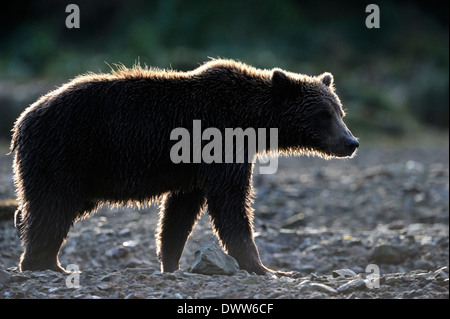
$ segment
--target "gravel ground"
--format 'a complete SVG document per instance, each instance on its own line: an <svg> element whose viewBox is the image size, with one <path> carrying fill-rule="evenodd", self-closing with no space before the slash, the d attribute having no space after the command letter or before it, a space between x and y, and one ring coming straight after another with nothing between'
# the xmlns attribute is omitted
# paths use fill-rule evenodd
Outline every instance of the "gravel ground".
<svg viewBox="0 0 450 319"><path fill-rule="evenodd" d="M289 276L271 275L259 276L238 270L231 275L207 275L190 272L195 259L195 252L207 243L217 242L205 213L200 219L183 253L180 270L174 273L161 273L156 256L154 234L157 218L157 205L143 209L103 207L89 218L75 224L60 254L62 266L74 265L81 270L80 274L62 274L49 271L19 273L16 267L21 249L12 221L13 203L3 202L0 206L0 298L132 298L256 298L449 298L449 148L434 146L416 148L361 147L356 158L349 160L325 160L314 158L280 158L278 173L271 175L254 175L256 242L264 264L273 269L292 272ZM15 198L11 175L11 156L1 156L0 161L0 199Z"/></svg>

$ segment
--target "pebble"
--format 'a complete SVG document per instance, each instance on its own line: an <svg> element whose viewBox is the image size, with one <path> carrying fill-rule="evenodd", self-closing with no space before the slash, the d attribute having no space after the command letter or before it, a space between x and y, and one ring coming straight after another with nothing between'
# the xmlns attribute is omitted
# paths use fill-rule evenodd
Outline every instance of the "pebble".
<svg viewBox="0 0 450 319"><path fill-rule="evenodd" d="M332 274L334 278L339 277L345 278L348 277L354 277L358 275L353 271L350 269L339 269L337 270L333 270Z"/></svg>
<svg viewBox="0 0 450 319"><path fill-rule="evenodd" d="M402 263L408 256L408 247L401 245L385 244L381 244L383 245L376 246L371 257L376 263L397 264Z"/></svg>
<svg viewBox="0 0 450 319"><path fill-rule="evenodd" d="M6 285L10 283L12 279L12 277L7 271L0 269L0 285Z"/></svg>
<svg viewBox="0 0 450 319"><path fill-rule="evenodd" d="M111 285L109 285L105 283L100 283L102 284L97 284L96 287L101 290L108 290L113 289L113 286Z"/></svg>
<svg viewBox="0 0 450 319"><path fill-rule="evenodd" d="M240 270L237 261L229 255L224 253L219 245L212 243L201 247L201 248L195 252L196 258L191 268L191 272L209 275L232 275Z"/></svg>
<svg viewBox="0 0 450 319"><path fill-rule="evenodd" d="M445 266L435 271L435 276L436 278L440 278L448 281L449 277L449 270L448 266Z"/></svg>
<svg viewBox="0 0 450 319"><path fill-rule="evenodd" d="M333 288L324 284L320 283L311 283L310 282L309 287L315 288L314 289L325 293L329 293L334 294L338 292Z"/></svg>
<svg viewBox="0 0 450 319"><path fill-rule="evenodd" d="M303 213L299 213L297 214L292 216L285 220L284 224L281 226L284 228L291 228L296 229L302 226L306 226L307 224L306 220L305 219L305 214Z"/></svg>
<svg viewBox="0 0 450 319"><path fill-rule="evenodd" d="M114 280L115 276L117 276L117 274L111 273L112 274L108 274L104 276L101 276L99 279L99 281L102 281L109 282Z"/></svg>
<svg viewBox="0 0 450 319"><path fill-rule="evenodd" d="M128 256L129 252L129 251L126 247L120 246L118 246L106 251L105 255L112 258L119 259L125 258Z"/></svg>
<svg viewBox="0 0 450 319"><path fill-rule="evenodd" d="M413 260L413 264L414 268L419 269L427 270L431 270L435 267L433 262L422 259L419 259L414 261Z"/></svg>
<svg viewBox="0 0 450 319"><path fill-rule="evenodd" d="M126 295L124 299L145 299L145 296L143 294L135 293L131 293L127 295Z"/></svg>
<svg viewBox="0 0 450 319"><path fill-rule="evenodd" d="M356 280L352 280L342 285L336 289L338 293L339 292L346 292L350 290L356 290L363 289L366 287L366 283L365 280L361 279L354 279Z"/></svg>

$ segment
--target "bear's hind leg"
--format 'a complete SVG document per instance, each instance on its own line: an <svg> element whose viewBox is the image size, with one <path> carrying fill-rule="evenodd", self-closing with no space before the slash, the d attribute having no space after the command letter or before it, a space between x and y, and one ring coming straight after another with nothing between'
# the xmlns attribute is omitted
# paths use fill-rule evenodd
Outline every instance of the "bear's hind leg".
<svg viewBox="0 0 450 319"><path fill-rule="evenodd" d="M172 272L179 269L179 261L186 242L192 230L201 211L205 204L205 198L203 193L199 190L187 192L175 192L168 194L161 205L160 217L158 226L157 237L157 250L158 256L161 262L161 270L164 272Z"/></svg>
<svg viewBox="0 0 450 319"><path fill-rule="evenodd" d="M42 208L34 209L28 208L26 212L22 210L17 210L15 220L18 231L24 247L24 251L20 259L19 267L20 271L31 270L44 270L48 269L60 272L65 272L59 262L58 257L59 251L66 238L73 220L69 218L61 212L57 215L42 210Z"/></svg>

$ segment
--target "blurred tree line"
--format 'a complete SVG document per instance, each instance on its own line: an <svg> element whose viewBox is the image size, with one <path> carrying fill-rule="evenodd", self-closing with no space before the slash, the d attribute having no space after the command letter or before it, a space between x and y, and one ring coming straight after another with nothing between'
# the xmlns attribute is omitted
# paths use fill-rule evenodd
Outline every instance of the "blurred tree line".
<svg viewBox="0 0 450 319"><path fill-rule="evenodd" d="M121 63L131 67L138 59L141 64L189 71L211 57L234 58L261 68L281 67L295 72L313 75L328 71L334 74L338 92L348 112L348 121L356 135L369 134L405 135L425 126L449 130L449 13L448 2L382 1L332 1L212 0L185 1L181 0L138 0L128 1L52 0L30 1L15 0L2 10L0 21L0 137L8 139L14 120L22 110L39 96L70 78L88 71L109 72L108 64ZM80 29L69 29L65 27L66 5L76 3L80 9ZM380 9L380 29L368 29L365 25L367 14L365 10L368 3L376 3ZM44 90L33 88L33 83L43 83Z"/></svg>

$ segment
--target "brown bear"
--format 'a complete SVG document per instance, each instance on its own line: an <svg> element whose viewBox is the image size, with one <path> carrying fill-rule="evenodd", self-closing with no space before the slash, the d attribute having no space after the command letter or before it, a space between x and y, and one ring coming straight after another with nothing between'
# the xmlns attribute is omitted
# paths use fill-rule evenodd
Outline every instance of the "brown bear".
<svg viewBox="0 0 450 319"><path fill-rule="evenodd" d="M225 251L236 259L242 269L261 275L270 270L261 263L253 235L251 200L253 161L225 163L205 162L174 163L170 155L171 149L177 141L170 138L172 130L182 127L192 133L193 121L200 120L203 127L214 128L222 132L227 128L278 128L278 150L258 149L259 153L274 151L293 154L310 154L326 157L351 157L359 145L342 120L344 113L339 98L335 93L332 74L327 73L314 77L284 71L280 69L262 70L231 60L212 60L189 73L136 67L129 69L121 67L109 74L87 74L77 77L61 87L43 96L25 110L14 124L11 152L15 151L13 166L19 205L15 215L15 224L24 247L19 266L21 270L39 270L48 269L64 271L58 260L58 254L72 224L105 203L146 205L156 200L162 200L157 237L157 245L162 271L172 272L179 268L179 260L186 242L200 213L206 204L215 231Z"/></svg>

